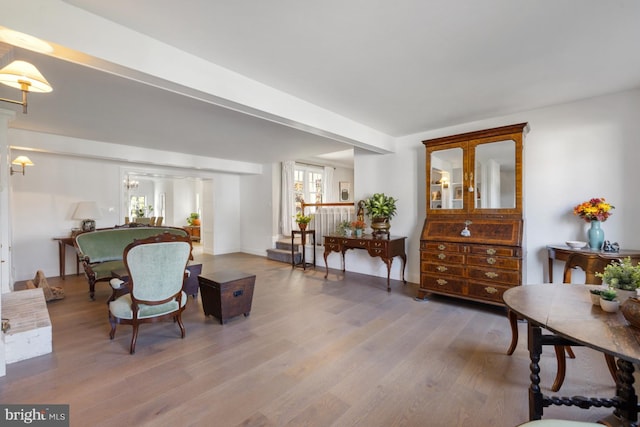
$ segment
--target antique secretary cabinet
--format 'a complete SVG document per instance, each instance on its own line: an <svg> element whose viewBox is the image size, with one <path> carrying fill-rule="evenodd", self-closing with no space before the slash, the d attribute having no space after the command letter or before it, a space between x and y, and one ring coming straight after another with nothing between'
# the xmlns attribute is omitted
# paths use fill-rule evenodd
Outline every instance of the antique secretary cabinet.
<svg viewBox="0 0 640 427"><path fill-rule="evenodd" d="M420 249L420 285L417 298L422 298L431 293L440 294L503 306L502 293L511 287L521 285L523 274L523 226L522 165L523 139L528 129L527 122L513 125L422 141L426 148L426 217L422 231Z"/></svg>

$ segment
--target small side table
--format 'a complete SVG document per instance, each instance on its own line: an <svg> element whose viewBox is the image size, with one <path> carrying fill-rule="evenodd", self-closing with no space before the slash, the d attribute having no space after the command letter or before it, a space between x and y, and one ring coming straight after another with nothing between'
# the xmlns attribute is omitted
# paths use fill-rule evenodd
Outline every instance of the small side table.
<svg viewBox="0 0 640 427"><path fill-rule="evenodd" d="M313 266L315 269L316 263L316 255L315 251L316 237L315 230L292 230L291 235L291 257L292 267L301 266L304 270L308 266ZM295 248L294 239L297 234L301 235L302 257L301 262L296 264L295 259ZM313 263L308 263L306 260L306 236L310 234L311 238L313 247Z"/></svg>
<svg viewBox="0 0 640 427"><path fill-rule="evenodd" d="M66 246L69 246L74 249L75 253L74 238L72 237L54 237L53 240L57 241L59 246L59 273L61 278L65 281L66 257ZM76 253L73 254L76 260L76 275L79 275L79 265L81 261Z"/></svg>
<svg viewBox="0 0 640 427"><path fill-rule="evenodd" d="M202 274L198 276L200 290L203 309L205 316L211 315L219 319L221 324L225 324L229 318L243 314L246 318L250 314L255 283L256 275L235 271L221 271L214 273Z"/></svg>

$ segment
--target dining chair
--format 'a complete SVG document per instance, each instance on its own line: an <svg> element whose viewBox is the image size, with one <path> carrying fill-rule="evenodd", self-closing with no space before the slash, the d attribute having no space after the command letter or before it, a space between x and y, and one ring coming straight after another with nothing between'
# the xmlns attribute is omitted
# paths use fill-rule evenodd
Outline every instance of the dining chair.
<svg viewBox="0 0 640 427"><path fill-rule="evenodd" d="M594 274L603 272L605 267L612 262L617 262L618 260L614 258L607 258L600 256L595 257L576 252L570 255L565 263L563 275L563 283L567 284L572 283L572 271L578 268L585 272L585 284L591 284L598 285L602 284L602 279ZM571 358L576 358L570 346L554 346L557 361L558 369L554 382L551 388L552 391L557 392L563 384L566 373L566 361L565 352ZM617 369L614 357L608 354L604 354L605 360L609 371L615 383Z"/></svg>
<svg viewBox="0 0 640 427"><path fill-rule="evenodd" d="M603 424L599 423L595 423L578 421L563 420L553 419L547 419L543 420L539 420L531 421L519 425L516 427L582 427L580 426L586 427L590 426L599 427L603 427Z"/></svg>

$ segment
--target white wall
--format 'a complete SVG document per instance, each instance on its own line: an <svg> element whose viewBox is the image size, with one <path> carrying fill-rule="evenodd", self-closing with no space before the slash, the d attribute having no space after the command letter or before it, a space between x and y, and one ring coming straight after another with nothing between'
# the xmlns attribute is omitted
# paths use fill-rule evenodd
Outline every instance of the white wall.
<svg viewBox="0 0 640 427"><path fill-rule="evenodd" d="M36 165L27 168L26 175L15 175L11 177L12 211L12 246L11 251L13 263L12 280L24 280L32 278L38 270L43 270L46 276L59 276L58 243L51 238L68 236L72 228L79 226L79 221L71 219L77 202L87 200L96 201L102 212L102 218L96 221L96 227L109 227L123 223L124 211L123 203L125 196L122 181L122 169L134 168L138 171L145 170L144 165L52 154L35 151L25 152ZM153 165L155 171L161 170L186 177L191 173L200 178L214 181L215 205L208 207L216 212L214 228L216 237L214 249L216 254L239 251L241 247L237 237L240 233L240 220L239 177L234 175L196 172L183 169L159 168ZM167 218L167 225L184 226L188 214L196 205L190 194L202 186L191 179L173 180L182 183L164 187L167 197L167 209L171 209L171 203L182 202L173 218ZM71 249L67 249L66 273L75 273L74 257ZM10 129L9 134L10 145L14 134L18 134L21 141L29 140L29 132ZM47 140L47 134L37 134L38 140ZM13 155L21 152L13 149ZM60 136L51 136L59 141Z"/></svg>
<svg viewBox="0 0 640 427"><path fill-rule="evenodd" d="M240 177L236 175L224 174L219 174L214 177L213 182L213 214L214 254L218 254L238 252L242 250L241 242L239 238L242 228L240 191L241 193ZM204 227L209 227L206 223Z"/></svg>
<svg viewBox="0 0 640 427"><path fill-rule="evenodd" d="M640 249L640 236L636 215L640 210L640 197L635 193L640 176L640 121L637 116L640 109L640 90L635 90L451 127L399 138L395 155L368 155L355 151L355 169L356 197L363 197L375 192L383 192L398 198L398 214L392 221L391 234L409 236L407 247L408 262L407 279L419 284L419 236L425 216L425 150L421 140L527 121L531 129L525 140L524 171L526 270L525 283L538 283L546 279L546 245L571 240L586 240L587 225L572 214L573 206L592 197L604 197L616 207L613 216L603 224L606 239L619 242L622 248ZM347 262L347 269L365 273L371 262L366 255L352 254L357 261ZM554 281L561 281L561 265L554 269ZM386 269L373 267L376 275L386 276ZM395 261L391 277L400 278L395 272L400 263Z"/></svg>
<svg viewBox="0 0 640 427"><path fill-rule="evenodd" d="M349 202L354 201L354 173L353 169L338 167L334 168L334 174L333 178L334 182L334 193L337 195L338 199L332 202L342 202L339 200L340 195L339 188L339 182L346 182L350 183L351 187Z"/></svg>
<svg viewBox="0 0 640 427"><path fill-rule="evenodd" d="M266 256L266 249L273 247L273 235L277 233L277 227L274 232L274 216L277 220L278 207L273 205L273 192L280 194L280 183L274 179L274 174L279 174L280 163L263 165L264 173L260 175L240 176L240 203L242 207L240 215L241 223L241 233L242 251L248 253L261 256Z"/></svg>

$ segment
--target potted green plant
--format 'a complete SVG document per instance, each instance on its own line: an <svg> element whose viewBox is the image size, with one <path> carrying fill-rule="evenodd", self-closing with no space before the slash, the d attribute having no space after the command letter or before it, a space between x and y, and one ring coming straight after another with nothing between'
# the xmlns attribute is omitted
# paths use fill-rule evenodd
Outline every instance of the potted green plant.
<svg viewBox="0 0 640 427"><path fill-rule="evenodd" d="M301 231L306 230L307 226L312 219L312 215L304 215L304 214L300 212L296 214L295 219L296 223L297 223L299 228Z"/></svg>
<svg viewBox="0 0 640 427"><path fill-rule="evenodd" d="M192 212L189 217L186 219L188 224L191 226L199 226L200 224L199 214L195 212Z"/></svg>
<svg viewBox="0 0 640 427"><path fill-rule="evenodd" d="M636 291L640 284L640 264L633 265L630 256L617 262L613 262L607 265L602 273L595 273L596 276L602 278L603 282L610 287L626 291Z"/></svg>
<svg viewBox="0 0 640 427"><path fill-rule="evenodd" d="M352 235L352 231L351 222L347 220L344 220L337 225L336 231L340 234L349 237Z"/></svg>
<svg viewBox="0 0 640 427"><path fill-rule="evenodd" d="M603 289L591 289L590 292L591 300L593 305L599 305L600 303L600 296L602 292Z"/></svg>
<svg viewBox="0 0 640 427"><path fill-rule="evenodd" d="M373 235L384 234L389 234L390 224L390 219L397 214L396 201L398 200L393 197L388 196L383 193L376 193L364 200L364 207L367 215L371 220L371 228L374 230Z"/></svg>
<svg viewBox="0 0 640 427"><path fill-rule="evenodd" d="M351 226L355 231L356 237L361 237L365 228L366 228L366 223L363 221L358 220L351 222Z"/></svg>
<svg viewBox="0 0 640 427"><path fill-rule="evenodd" d="M617 297L617 293L615 289L611 287L600 292L600 305L603 310L607 312L614 312L618 310L619 306L619 301L615 298Z"/></svg>

